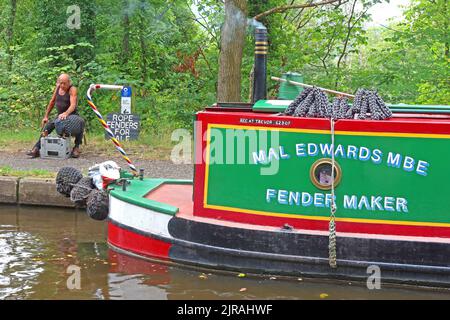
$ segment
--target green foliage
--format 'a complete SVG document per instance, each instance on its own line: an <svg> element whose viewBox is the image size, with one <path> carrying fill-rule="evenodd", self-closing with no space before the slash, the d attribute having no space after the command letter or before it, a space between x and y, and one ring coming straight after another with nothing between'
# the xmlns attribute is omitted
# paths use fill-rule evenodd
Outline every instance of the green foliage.
<svg viewBox="0 0 450 320"><path fill-rule="evenodd" d="M39 1L25 0L18 3L14 33L14 45L11 52L13 63L11 72L5 67L9 57L5 43L0 41L0 127L38 127L54 89L57 76L63 72L70 74L74 85L78 87L79 96L79 112L87 121L87 129L99 132L103 130L85 101L85 94L90 83L109 83L130 85L134 88L133 111L141 115L143 129L150 131L166 130L177 127L191 128L192 114L206 105L214 102L218 53L210 48L210 44L203 41L204 31L195 20L188 1L181 0L169 1L126 0L112 2L103 0L91 1L76 1L81 10L80 29L67 28L67 21L71 13L66 10L74 2L67 0L58 1L48 0ZM99 91L94 94L94 101L104 116L110 112L117 112L120 107L120 93ZM2 10L0 17L0 31L4 30L8 19L9 10ZM0 6L8 8L9 0L0 0ZM128 47L124 48L124 38L128 34ZM129 23L124 23L126 15ZM209 10L206 6L203 13Z"/></svg>
<svg viewBox="0 0 450 320"><path fill-rule="evenodd" d="M57 76L63 72L69 73L79 90L79 111L87 120L88 130L101 133L102 129L85 102L85 93L90 83L110 83L132 85L134 94L133 101L134 111L141 115L142 129L152 134L167 132L176 127L191 128L193 113L215 102L220 44L220 32L224 17L223 0L123 0L117 1L95 0L80 0L76 2L81 11L80 29L67 28L68 7L74 4L71 0L18 0L11 40L6 35L11 20L10 0L0 0L0 123L1 128L38 127L54 88ZM343 91L355 92L358 87L377 88L384 99L390 102L425 104L448 104L450 99L448 5L446 0L413 0L405 10L403 20L385 27L366 27L370 17L367 10L382 0L351 0L346 3L314 8L294 9L264 17L261 22L268 28L270 45L268 60L268 76L280 76L283 72L294 71L304 74L306 82ZM242 98L248 102L254 50L253 31L249 26L242 66ZM248 0L248 12L249 18L279 5L306 3L302 0ZM120 103L119 93L98 91L93 98L102 113L118 112ZM278 84L268 80L270 96L277 96Z"/></svg>
<svg viewBox="0 0 450 320"><path fill-rule="evenodd" d="M448 51L449 37L447 21L449 16L444 13L448 10L445 1L437 1L432 3L428 1L414 0L405 12L405 19L398 23L393 23L387 28L375 28L368 31L370 41L360 52L358 56L354 54L350 59L351 65L348 83L352 86L370 86L378 88L389 101L418 104L449 104L450 99L449 60ZM357 61L362 62L363 68L358 65Z"/></svg>

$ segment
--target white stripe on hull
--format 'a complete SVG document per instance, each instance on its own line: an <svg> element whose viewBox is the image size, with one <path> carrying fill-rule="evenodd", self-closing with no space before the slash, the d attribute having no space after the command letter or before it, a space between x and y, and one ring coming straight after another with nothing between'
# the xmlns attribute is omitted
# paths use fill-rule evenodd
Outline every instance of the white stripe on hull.
<svg viewBox="0 0 450 320"><path fill-rule="evenodd" d="M126 226L145 232L165 237L172 238L169 233L168 228L168 223L173 216L154 211L150 209L144 208L131 204L110 196L109 213L109 218L114 221Z"/></svg>

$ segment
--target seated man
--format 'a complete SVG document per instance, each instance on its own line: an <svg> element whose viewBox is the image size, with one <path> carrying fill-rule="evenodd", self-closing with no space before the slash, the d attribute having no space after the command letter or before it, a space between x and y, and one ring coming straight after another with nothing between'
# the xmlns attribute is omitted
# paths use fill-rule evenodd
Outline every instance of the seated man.
<svg viewBox="0 0 450 320"><path fill-rule="evenodd" d="M41 126L45 126L42 136L46 136L55 129L55 120L65 120L70 115L77 115L77 91L76 87L72 86L70 76L67 74L61 74L58 78L57 84L52 97L49 103L44 117L42 120ZM82 141L83 133L82 129L75 137L75 144L71 156L75 158L79 158L80 152L79 147ZM34 158L39 157L40 153L41 144L40 138L31 151L26 154ZM56 119L50 122L48 119L50 113L55 105L56 105L58 115Z"/></svg>

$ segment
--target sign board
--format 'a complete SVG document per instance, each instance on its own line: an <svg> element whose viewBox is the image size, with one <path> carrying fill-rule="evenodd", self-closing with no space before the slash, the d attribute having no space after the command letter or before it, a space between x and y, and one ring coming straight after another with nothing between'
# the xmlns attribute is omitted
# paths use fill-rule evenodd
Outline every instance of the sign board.
<svg viewBox="0 0 450 320"><path fill-rule="evenodd" d="M132 91L131 87L124 87L121 92L121 113L124 114L131 114L131 103Z"/></svg>
<svg viewBox="0 0 450 320"><path fill-rule="evenodd" d="M117 140L121 141L136 140L139 135L139 127L140 119L139 115L135 114L109 113L111 114L107 114L107 123L114 135ZM109 140L109 136L105 134L105 138Z"/></svg>
<svg viewBox="0 0 450 320"><path fill-rule="evenodd" d="M207 129L207 139L206 154L205 191L202 202L207 209L232 211L274 216L297 215L303 218L328 219L330 214L331 192L318 187L330 184L331 176L326 166L317 166L318 161L331 158L332 149L329 131L294 128L276 128L245 126L209 123ZM450 224L448 189L446 183L450 178L448 167L450 156L448 137L405 133L387 134L383 132L340 132L336 134L335 160L342 177L339 183L335 181L335 195L339 218L372 220L378 223L386 221L407 221L425 225L429 223Z"/></svg>

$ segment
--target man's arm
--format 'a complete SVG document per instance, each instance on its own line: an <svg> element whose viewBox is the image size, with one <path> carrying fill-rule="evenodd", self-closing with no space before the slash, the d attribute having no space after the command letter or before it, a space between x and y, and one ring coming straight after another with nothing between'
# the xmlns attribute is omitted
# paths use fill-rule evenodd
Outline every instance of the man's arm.
<svg viewBox="0 0 450 320"><path fill-rule="evenodd" d="M42 120L41 126L43 127L48 121L48 117L53 108L55 104L56 99L56 95L58 88L58 86L56 86L56 87L53 94L51 99L48 105L43 119Z"/></svg>
<svg viewBox="0 0 450 320"><path fill-rule="evenodd" d="M70 92L69 90L70 98L70 105L66 112L63 113L58 117L62 120L66 119L67 117L68 116L74 112L77 106L77 90L75 87L71 87Z"/></svg>

